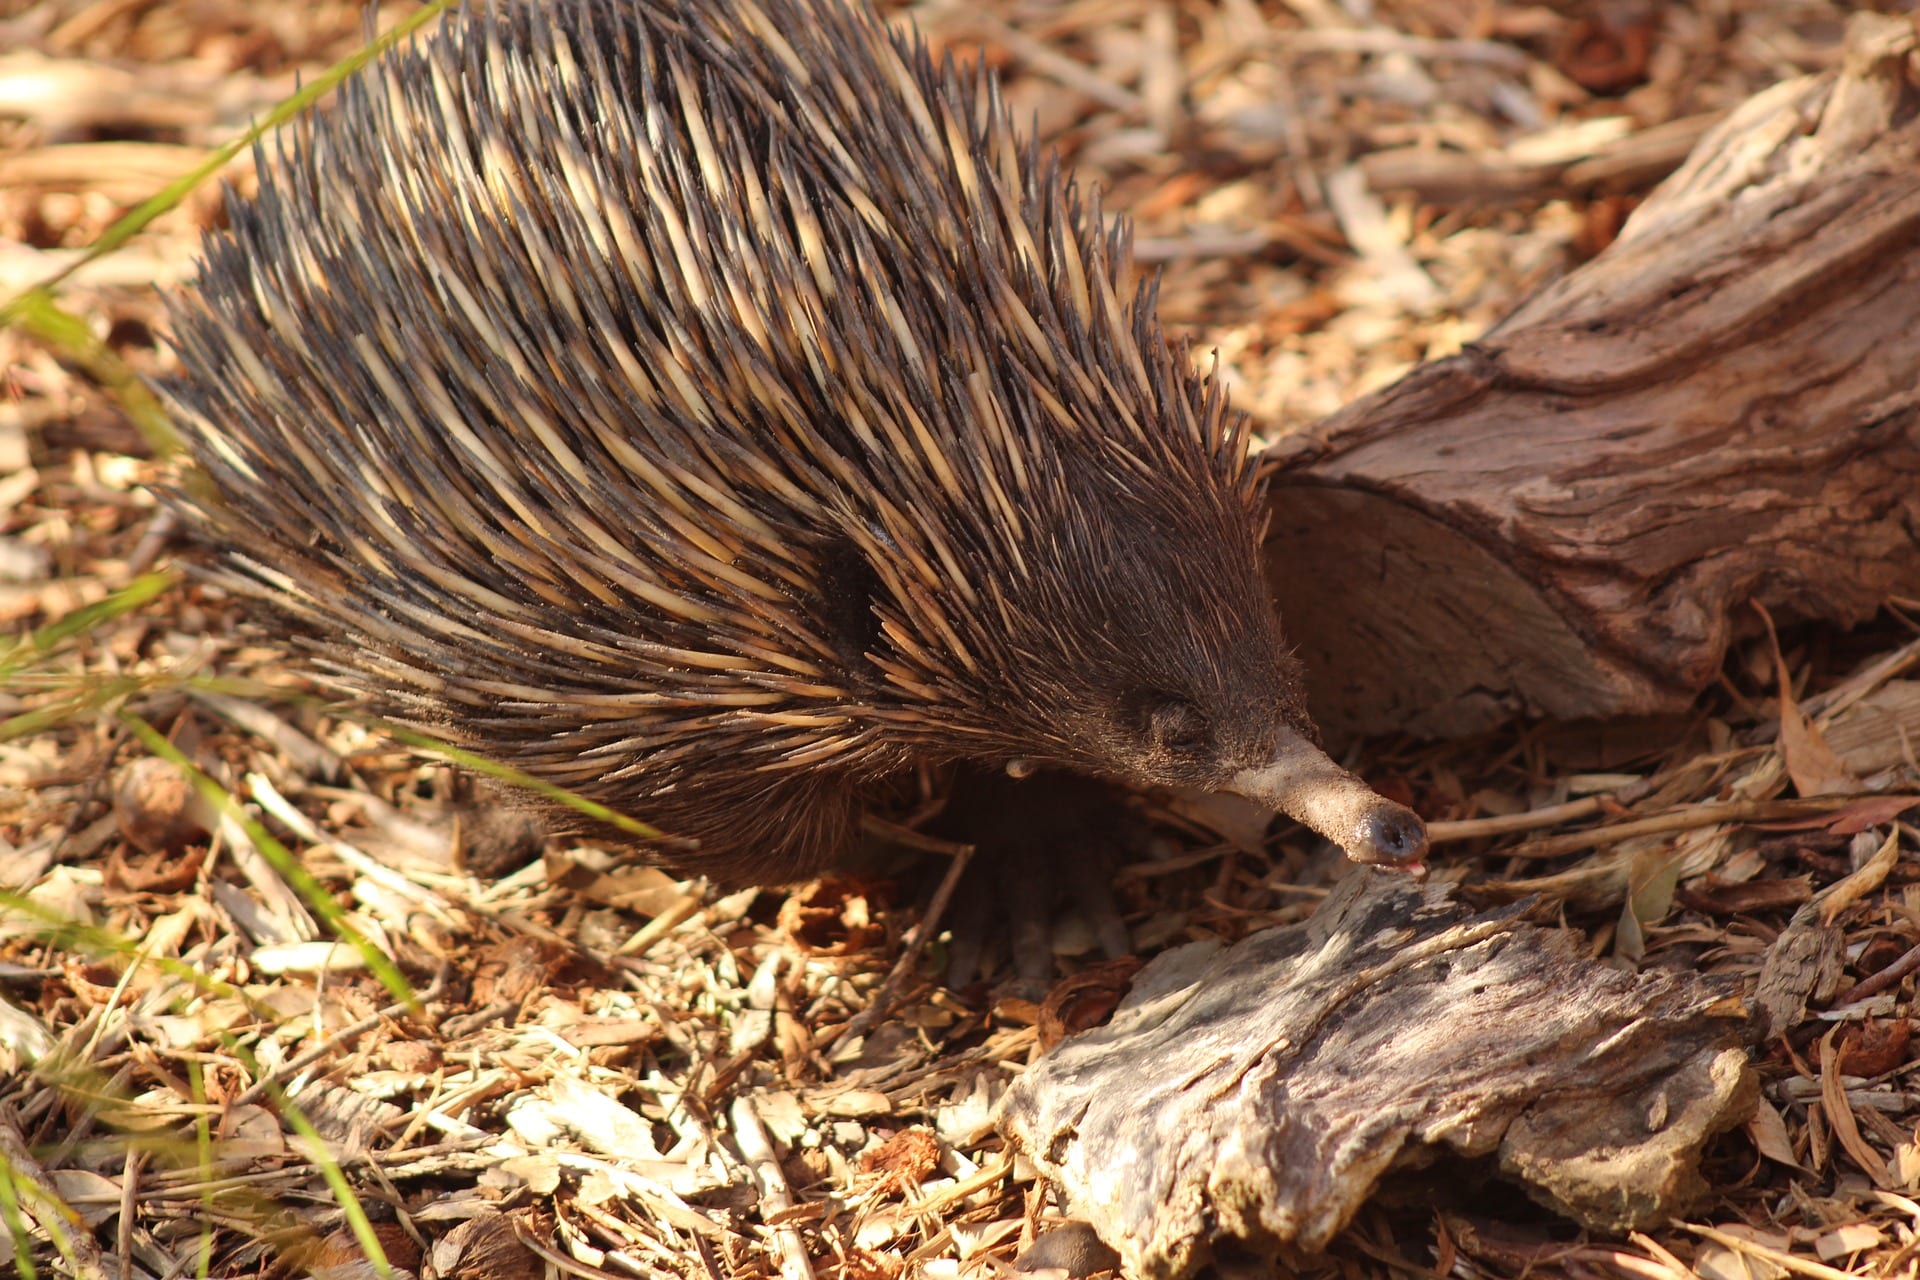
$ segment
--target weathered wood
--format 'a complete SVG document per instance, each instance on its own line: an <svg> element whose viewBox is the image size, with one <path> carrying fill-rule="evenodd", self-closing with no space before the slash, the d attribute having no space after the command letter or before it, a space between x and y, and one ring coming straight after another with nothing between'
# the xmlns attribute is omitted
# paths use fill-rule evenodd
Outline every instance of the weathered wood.
<svg viewBox="0 0 1920 1280"><path fill-rule="evenodd" d="M1645 203L1606 253L1536 296L1462 354L1435 362L1273 449L1270 577L1311 676L1315 714L1334 731L1468 734L1518 713L1574 718L1678 711L1716 674L1730 638L1755 619L1749 598L1781 617L1858 621L1894 595L1920 595L1920 105L1911 22L1860 14L1840 73L1780 84L1737 109Z"/></svg>
<svg viewBox="0 0 1920 1280"><path fill-rule="evenodd" d="M1169 1280L1192 1273L1227 1236L1263 1251L1320 1252L1389 1172L1446 1157L1483 1157L1540 1201L1598 1230L1638 1228L1685 1210L1704 1189L1697 1167L1704 1140L1744 1120L1757 1093L1742 1043L1752 1025L1736 1001L1705 980L1669 970L1630 974L1586 959L1568 933L1529 926L1513 908L1477 913L1451 901L1449 889L1390 874L1356 871L1305 924L1259 933L1229 948L1199 943L1161 956L1143 970L1110 1024L1064 1042L1016 1081L1004 1105L1000 1125L1062 1193L1067 1209L1122 1254L1128 1275Z"/></svg>

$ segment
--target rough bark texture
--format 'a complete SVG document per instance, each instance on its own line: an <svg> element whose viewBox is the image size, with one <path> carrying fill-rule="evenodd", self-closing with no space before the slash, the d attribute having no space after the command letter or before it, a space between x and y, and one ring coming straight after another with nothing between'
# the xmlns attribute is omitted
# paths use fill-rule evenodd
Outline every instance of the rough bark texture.
<svg viewBox="0 0 1920 1280"><path fill-rule="evenodd" d="M1751 1027L1737 1003L1699 977L1664 970L1631 975L1584 958L1569 934L1525 925L1512 908L1477 914L1451 901L1448 888L1363 870L1349 877L1307 923L1257 934L1230 948L1195 943L1149 964L1109 1024L1063 1043L1014 1083L1000 1123L1062 1193L1066 1206L1122 1255L1128 1275L1169 1280L1190 1274L1228 1237L1261 1251L1320 1252L1390 1171L1450 1156L1481 1157L1540 1201L1598 1231L1636 1229L1685 1210L1704 1189L1697 1167L1703 1142L1744 1119L1757 1095L1742 1041Z"/></svg>
<svg viewBox="0 0 1920 1280"><path fill-rule="evenodd" d="M1780 617L1859 621L1893 595L1920 595L1920 108L1911 22L1859 15L1839 74L1787 82L1752 99L1704 138L1690 160L1646 201L1606 253L1535 297L1461 355L1432 363L1273 450L1270 577L1312 677L1315 714L1333 731L1469 734L1518 713L1574 718L1679 711L1715 675L1733 632L1754 622L1753 599Z"/></svg>

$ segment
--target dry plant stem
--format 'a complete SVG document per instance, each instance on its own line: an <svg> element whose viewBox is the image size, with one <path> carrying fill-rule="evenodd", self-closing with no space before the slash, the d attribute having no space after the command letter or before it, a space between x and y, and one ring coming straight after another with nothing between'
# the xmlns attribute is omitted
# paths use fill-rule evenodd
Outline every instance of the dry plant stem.
<svg viewBox="0 0 1920 1280"><path fill-rule="evenodd" d="M1511 45L1487 39L1447 39L1424 37L1394 31L1357 29L1309 30L1291 31L1271 41L1270 54L1295 57L1308 53L1358 53L1401 56L1424 60L1476 62L1499 66L1511 72L1525 71L1528 61L1526 55Z"/></svg>
<svg viewBox="0 0 1920 1280"><path fill-rule="evenodd" d="M1872 664L1841 685L1803 700L1801 709L1807 716L1815 718L1823 727L1838 715L1881 688L1920 659L1920 640L1915 640L1875 660Z"/></svg>
<svg viewBox="0 0 1920 1280"><path fill-rule="evenodd" d="M763 1220L771 1219L791 1208L794 1202L769 1136L757 1114L750 1097L743 1095L735 1098L730 1111L735 1136L760 1195L759 1209ZM814 1274L799 1231L790 1225L771 1228L783 1276L788 1280L812 1280Z"/></svg>
<svg viewBox="0 0 1920 1280"><path fill-rule="evenodd" d="M722 1280L722 1274L710 1242L696 1235L692 1240L700 1262L710 1280Z"/></svg>
<svg viewBox="0 0 1920 1280"><path fill-rule="evenodd" d="M1664 1268L1666 1275L1684 1280L1691 1280L1695 1273L1672 1253L1643 1232L1629 1232L1629 1242L1646 1251L1657 1264Z"/></svg>
<svg viewBox="0 0 1920 1280"><path fill-rule="evenodd" d="M1667 122L1594 145L1584 150L1538 159L1505 151L1466 153L1420 145L1373 153L1361 159L1360 166L1372 188L1386 195L1409 195L1422 203L1497 205L1549 198L1574 190L1647 184L1675 170L1702 136L1725 116L1717 112ZM1539 134L1520 141L1537 144Z"/></svg>
<svg viewBox="0 0 1920 1280"><path fill-rule="evenodd" d="M885 840L916 851L950 857L972 852L972 845L943 839L926 834L911 827L888 821L871 814L863 814L860 820L862 829Z"/></svg>
<svg viewBox="0 0 1920 1280"><path fill-rule="evenodd" d="M867 1006L838 1030L820 1037L818 1047L824 1051L843 1038L863 1036L889 1012L908 974L913 971L926 944L935 934L960 880L972 858L973 846L960 845L934 894L923 916L902 942L901 955Z"/></svg>
<svg viewBox="0 0 1920 1280"><path fill-rule="evenodd" d="M1594 1253L1603 1264L1644 1280L1689 1280L1693 1273L1684 1269L1677 1271L1656 1261L1618 1249L1595 1249Z"/></svg>
<svg viewBox="0 0 1920 1280"><path fill-rule="evenodd" d="M490 909L483 907L474 907L476 911L502 927L516 933L520 933L565 950L571 950L576 944L576 940L549 927L521 910L511 908L501 909Z"/></svg>
<svg viewBox="0 0 1920 1280"><path fill-rule="evenodd" d="M1003 1158L979 1170L969 1177L960 1180L908 1206L904 1211L905 1216L914 1217L930 1213L942 1213L948 1205L956 1203L977 1192L995 1185L1012 1172L1013 1162L1011 1158Z"/></svg>
<svg viewBox="0 0 1920 1280"><path fill-rule="evenodd" d="M554 1248L552 1244L533 1237L516 1226L515 1236L519 1243L551 1266L554 1273L563 1276L591 1277L595 1279L610 1273L588 1270L568 1254Z"/></svg>
<svg viewBox="0 0 1920 1280"><path fill-rule="evenodd" d="M1714 1228L1683 1222L1682 1228L1735 1252L1765 1261L1788 1271L1820 1280L1859 1280L1855 1274L1772 1248Z"/></svg>
<svg viewBox="0 0 1920 1280"><path fill-rule="evenodd" d="M1864 799L1894 799L1899 797L1850 796L1773 800L1734 801L1702 805L1604 827L1547 838L1504 851L1504 856L1520 859L1548 859L1641 836L1688 830L1724 823L1774 821L1813 816L1835 811ZM1920 806L1920 796L1915 796L1912 803Z"/></svg>
<svg viewBox="0 0 1920 1280"><path fill-rule="evenodd" d="M229 1104L234 1107L247 1105L258 1100L266 1090L293 1077L314 1063L324 1059L352 1040L376 1028L389 1019L399 1017L438 997L444 990L448 969L443 965L429 988L416 994L414 1000L394 1002L363 1019L344 1027L313 1048L291 1060L272 1072L262 1077Z"/></svg>
<svg viewBox="0 0 1920 1280"><path fill-rule="evenodd" d="M156 512L128 560L128 574L137 576L148 571L181 529L183 523L177 513L170 508L162 507Z"/></svg>
<svg viewBox="0 0 1920 1280"><path fill-rule="evenodd" d="M1203 847L1162 861L1131 863L1117 869L1113 876L1114 885L1121 885L1180 873L1194 867L1207 864L1229 854L1243 851L1231 843L1222 843Z"/></svg>
<svg viewBox="0 0 1920 1280"><path fill-rule="evenodd" d="M1840 1001L1836 1007L1843 1008L1863 1001L1897 983L1909 974L1920 968L1920 945L1916 945L1892 963L1862 980L1849 990L1845 999Z"/></svg>
<svg viewBox="0 0 1920 1280"><path fill-rule="evenodd" d="M15 1115L9 1111L0 1115L0 1165L7 1169L16 1189L14 1199L24 1219L40 1222L41 1229L49 1240L62 1243L75 1265L75 1273L79 1280L113 1280L98 1245L89 1231L80 1226L78 1220L56 1214L54 1221L41 1221L41 1213L46 1207L65 1208L64 1201L58 1198L57 1184L46 1168L35 1159L17 1129ZM32 1186L40 1195L31 1198L17 1194L22 1186Z"/></svg>
<svg viewBox="0 0 1920 1280"><path fill-rule="evenodd" d="M137 1220L136 1207L142 1188L144 1154L140 1147L129 1145L123 1160L123 1182L119 1220L116 1230L116 1249L120 1263L120 1280L133 1280L133 1228Z"/></svg>
<svg viewBox="0 0 1920 1280"><path fill-rule="evenodd" d="M94 803L113 777L116 761L130 739L124 728L116 723L110 729L106 752L88 786L81 803L75 805L54 847L54 856L56 860L60 857L67 843L78 833Z"/></svg>
<svg viewBox="0 0 1920 1280"><path fill-rule="evenodd" d="M1652 792L1654 784L1650 779L1614 791L1514 814L1486 818L1428 823L1429 842L1436 844L1527 832L1604 813L1610 805L1623 806L1634 803Z"/></svg>
<svg viewBox="0 0 1920 1280"><path fill-rule="evenodd" d="M198 688L190 693L192 699L214 714L275 746L306 777L332 783L340 781L345 772L345 762L337 755L256 701Z"/></svg>
<svg viewBox="0 0 1920 1280"><path fill-rule="evenodd" d="M642 956L661 940L702 909L701 894L690 892L666 911L650 920L618 948L617 955L625 957Z"/></svg>

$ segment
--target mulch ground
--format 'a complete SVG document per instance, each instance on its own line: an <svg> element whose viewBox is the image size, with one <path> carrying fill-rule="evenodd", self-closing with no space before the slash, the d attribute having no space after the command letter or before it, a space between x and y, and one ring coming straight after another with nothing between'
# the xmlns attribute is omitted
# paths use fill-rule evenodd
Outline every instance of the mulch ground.
<svg viewBox="0 0 1920 1280"><path fill-rule="evenodd" d="M1044 1001L938 981L941 940L907 951L925 893L879 874L724 895L621 862L616 845L551 839L490 817L462 775L332 708L228 597L167 571L176 554L146 487L160 467L120 371L167 375L163 291L191 275L197 235L221 216L210 180L58 286L78 329L0 328L0 627L0 783L0 1210L21 1272L119 1277L378 1274L373 1256L423 1276L997 1274L1052 1218L1048 1195L990 1124L1007 1079L1124 985L1069 920L1059 932L1063 983ZM1236 399L1272 439L1471 339L1528 293L1604 247L1625 215L1720 114L1765 86L1836 63L1845 16L1826 3L1334 3L1329 0L933 0L909 10L937 46L996 66L1013 109L1136 222L1139 257L1164 269L1161 314L1217 357ZM1920 961L1920 856L1900 798L1920 793L1920 635L1900 603L1856 634L1801 629L1744 643L1689 718L1603 727L1521 725L1472 743L1371 742L1358 768L1435 821L1436 869L1488 898L1538 894L1597 957L1732 976L1771 1019L1757 1116L1708 1153L1713 1198L1667 1228L1622 1239L1590 1238L1505 1194L1478 1210L1405 1203L1365 1209L1311 1274L1736 1280L1920 1273L1920 1109L1909 1015ZM72 265L109 227L366 38L359 6L286 0L0 0L0 302ZM1140 796L1157 857L1122 874L1118 894L1139 953L1303 919L1345 866L1299 829L1201 798ZM195 792L178 760L217 784Z"/></svg>

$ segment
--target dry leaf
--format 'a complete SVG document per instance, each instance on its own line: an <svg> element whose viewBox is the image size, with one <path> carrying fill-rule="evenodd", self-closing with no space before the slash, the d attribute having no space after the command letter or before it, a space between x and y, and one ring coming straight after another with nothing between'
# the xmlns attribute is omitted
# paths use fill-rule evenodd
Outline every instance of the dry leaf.
<svg viewBox="0 0 1920 1280"><path fill-rule="evenodd" d="M1784 1268L1772 1262L1716 1244L1706 1244L1696 1256L1694 1266L1701 1280L1785 1280L1791 1274Z"/></svg>
<svg viewBox="0 0 1920 1280"><path fill-rule="evenodd" d="M520 1242L508 1216L487 1208L456 1227L432 1246L431 1257L433 1273L442 1280L540 1280L547 1272L544 1262Z"/></svg>
<svg viewBox="0 0 1920 1280"><path fill-rule="evenodd" d="M1839 1054L1833 1044L1839 1028L1835 1028L1822 1039L1820 1047L1820 1075L1822 1108L1837 1140L1860 1170L1878 1187L1888 1190L1890 1183L1886 1159L1868 1143L1860 1132L1840 1074Z"/></svg>
<svg viewBox="0 0 1920 1280"><path fill-rule="evenodd" d="M1754 1113L1745 1126L1747 1134L1761 1154L1777 1163L1797 1169L1801 1167L1795 1155L1784 1117L1763 1095L1757 1101Z"/></svg>
<svg viewBox="0 0 1920 1280"><path fill-rule="evenodd" d="M1814 900L1821 910L1823 920L1831 925L1845 909L1880 887L1899 859L1899 831L1897 827L1891 830L1872 855L1859 865L1858 869L1821 891ZM1856 858L1860 841L1872 839L1866 832L1854 836Z"/></svg>
<svg viewBox="0 0 1920 1280"><path fill-rule="evenodd" d="M1871 1223L1859 1222L1844 1225L1815 1239L1813 1247L1816 1253L1824 1262L1832 1263L1878 1245L1884 1237L1883 1232Z"/></svg>
<svg viewBox="0 0 1920 1280"><path fill-rule="evenodd" d="M1861 785L1827 743L1819 728L1805 716L1794 696L1791 677L1780 649L1771 618L1757 602L1753 605L1765 621L1774 662L1779 691L1780 744L1787 770L1799 795L1804 797L1858 793Z"/></svg>
<svg viewBox="0 0 1920 1280"><path fill-rule="evenodd" d="M894 1186L903 1190L918 1186L938 1168L942 1157L942 1148L938 1139L930 1130L918 1126L897 1132L881 1145L865 1154L860 1161L861 1171L870 1173L879 1172L889 1175Z"/></svg>

